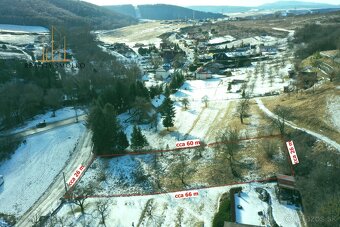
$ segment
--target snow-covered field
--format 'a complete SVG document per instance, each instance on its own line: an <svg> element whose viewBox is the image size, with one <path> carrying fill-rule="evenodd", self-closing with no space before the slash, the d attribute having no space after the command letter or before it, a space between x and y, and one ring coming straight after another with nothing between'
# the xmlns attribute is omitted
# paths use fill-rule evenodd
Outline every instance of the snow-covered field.
<svg viewBox="0 0 340 227"><path fill-rule="evenodd" d="M108 215L106 222L106 226L119 227L135 226L148 227L161 226L168 227L177 225L190 227L200 223L208 227L212 226L212 220L218 208L219 199L223 193L227 192L233 187L239 186L243 187L242 200L236 199L236 204L242 203L247 212L256 213L256 216L242 214L243 223L249 223L256 224L261 226L256 217L258 216L257 211L266 210L267 206L259 203L258 194L253 190L257 187L265 188L270 194L272 198L273 215L276 222L281 226L300 226L297 211L292 207L279 204L274 193L274 187L275 183L269 183L265 184L259 183L252 183L250 184L245 184L230 186L217 187L208 189L202 189L198 190L198 197L188 198L175 198L176 193L169 193L157 195L105 198L90 198L85 202L88 203L84 217L81 217L79 212L73 216L71 212L71 206L75 209L76 205L65 205L58 213L58 217L69 217L66 222L73 226L80 226L84 222L92 226L97 226L100 221L99 214L96 210L95 203L101 200L107 200L109 204Z"/></svg>
<svg viewBox="0 0 340 227"><path fill-rule="evenodd" d="M19 32L36 33L41 33L48 32L50 31L46 28L41 26L25 26L21 25L5 24L0 24L0 32Z"/></svg>
<svg viewBox="0 0 340 227"><path fill-rule="evenodd" d="M167 32L172 32L177 30L182 27L186 26L185 24L171 25L163 24L157 21L151 21L153 22L142 23L110 31L96 31L97 36L98 40L108 44L121 43L126 43L129 47L133 48L136 43L142 43L146 45L153 44L159 47L161 40L158 36Z"/></svg>
<svg viewBox="0 0 340 227"><path fill-rule="evenodd" d="M26 45L32 43L36 40L37 36L36 35L26 34L0 34L0 42L3 42L15 45Z"/></svg>
<svg viewBox="0 0 340 227"><path fill-rule="evenodd" d="M42 134L30 136L26 139L26 143L21 145L11 157L10 159L0 164L0 175L4 176L5 183L0 189L0 212L5 213L13 214L17 216L21 215L32 206L35 201L42 195L53 181L56 176L62 169L76 145L79 138L85 130L85 126L80 123L70 126L62 127Z"/></svg>

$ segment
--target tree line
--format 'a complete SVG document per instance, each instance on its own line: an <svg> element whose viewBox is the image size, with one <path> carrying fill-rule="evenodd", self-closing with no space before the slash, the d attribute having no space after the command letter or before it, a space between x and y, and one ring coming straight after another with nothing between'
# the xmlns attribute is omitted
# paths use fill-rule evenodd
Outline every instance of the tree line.
<svg viewBox="0 0 340 227"><path fill-rule="evenodd" d="M297 45L303 43L306 45L299 45L295 52L295 56L299 59L303 59L319 51L338 49L340 49L340 30L338 29L338 25L326 25L310 24L306 24L305 26L297 30L294 35L295 38L294 41Z"/></svg>

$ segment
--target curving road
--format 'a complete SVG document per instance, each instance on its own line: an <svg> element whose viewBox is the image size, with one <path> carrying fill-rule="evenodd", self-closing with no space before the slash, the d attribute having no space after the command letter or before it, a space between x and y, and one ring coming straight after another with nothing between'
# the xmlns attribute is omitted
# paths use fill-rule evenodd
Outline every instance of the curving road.
<svg viewBox="0 0 340 227"><path fill-rule="evenodd" d="M33 226L32 218L38 217L50 214L53 210L57 208L61 202L60 198L62 198L65 193L65 187L63 177L63 173L64 171L66 180L68 180L71 176L77 167L82 164L86 167L88 166L93 158L92 149L92 140L91 142L92 133L87 129L80 139L73 153L68 160L60 173L56 176L54 181L44 193L34 204L19 220L15 226L22 227L28 227Z"/></svg>
<svg viewBox="0 0 340 227"><path fill-rule="evenodd" d="M331 146L335 148L339 153L340 151L340 144L339 144L335 141L323 135L312 131L304 128L299 127L295 124L289 121L285 121L285 124L293 128L298 130L303 131L321 140ZM257 98L255 99L257 103L257 104L262 111L268 116L271 118L277 118L277 115L276 115L264 106L263 102L259 99Z"/></svg>

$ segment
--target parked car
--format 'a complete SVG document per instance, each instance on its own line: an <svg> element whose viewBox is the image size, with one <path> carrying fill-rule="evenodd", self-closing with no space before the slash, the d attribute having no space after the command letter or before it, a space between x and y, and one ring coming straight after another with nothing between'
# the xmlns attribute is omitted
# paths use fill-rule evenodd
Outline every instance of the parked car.
<svg viewBox="0 0 340 227"><path fill-rule="evenodd" d="M37 124L36 126L37 128L41 128L46 127L46 123L45 120L44 121Z"/></svg>
<svg viewBox="0 0 340 227"><path fill-rule="evenodd" d="M2 175L0 175L0 186L4 183L4 179Z"/></svg>

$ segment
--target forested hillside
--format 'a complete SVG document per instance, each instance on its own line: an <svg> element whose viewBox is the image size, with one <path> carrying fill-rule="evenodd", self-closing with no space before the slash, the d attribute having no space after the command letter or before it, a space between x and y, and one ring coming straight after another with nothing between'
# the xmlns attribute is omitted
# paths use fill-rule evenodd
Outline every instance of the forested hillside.
<svg viewBox="0 0 340 227"><path fill-rule="evenodd" d="M129 16L136 18L136 11L133 5L113 5L111 6L103 6L106 8L114 12L115 12Z"/></svg>
<svg viewBox="0 0 340 227"><path fill-rule="evenodd" d="M198 19L217 18L221 18L225 17L221 14L215 13L211 13L198 11L183 7L171 5L159 4L153 5L137 5L140 12L142 19L165 20L186 19ZM121 5L119 6L104 6L107 8L115 12L116 12L131 16L137 15L133 6L131 5Z"/></svg>
<svg viewBox="0 0 340 227"><path fill-rule="evenodd" d="M110 11L102 7L82 1L60 0L27 0L23 1L19 0L2 0L0 3L0 23L6 24L29 25L37 25L49 27L51 24L68 27L77 26L82 26L86 27L88 26L95 29L111 29L124 26L135 23L135 19L131 17Z"/></svg>

